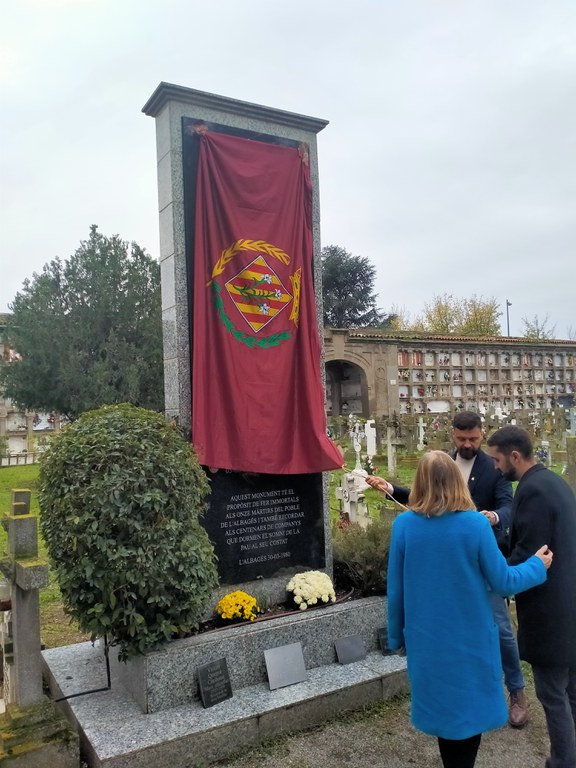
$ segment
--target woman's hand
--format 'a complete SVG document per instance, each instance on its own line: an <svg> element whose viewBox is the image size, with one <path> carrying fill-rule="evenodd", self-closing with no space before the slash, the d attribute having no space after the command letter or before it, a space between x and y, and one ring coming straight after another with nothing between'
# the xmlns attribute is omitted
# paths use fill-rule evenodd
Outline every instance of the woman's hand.
<svg viewBox="0 0 576 768"><path fill-rule="evenodd" d="M546 569L550 569L549 568L552 562L553 557L553 553L548 547L548 545L543 545L535 554L543 563Z"/></svg>
<svg viewBox="0 0 576 768"><path fill-rule="evenodd" d="M364 478L365 482L371 487L383 493L389 493L389 487L388 482L384 479L377 476L369 475Z"/></svg>

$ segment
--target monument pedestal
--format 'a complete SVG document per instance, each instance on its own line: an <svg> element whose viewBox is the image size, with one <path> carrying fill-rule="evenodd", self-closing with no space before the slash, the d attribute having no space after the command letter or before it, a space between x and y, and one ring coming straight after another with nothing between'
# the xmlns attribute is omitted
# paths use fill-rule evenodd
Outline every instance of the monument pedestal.
<svg viewBox="0 0 576 768"><path fill-rule="evenodd" d="M308 728L345 711L381 701L408 690L405 656L383 655L378 642L378 629L385 620L385 598L367 598L250 625L243 625L175 642L128 667L122 682L114 669L111 689L69 699L59 704L79 731L83 752L90 768L155 768L166 765L176 768L198 768L288 731ZM106 676L102 649L85 642L75 645L43 651L45 670L52 694L57 698L99 687ZM264 649L296 641L302 644L307 670L307 680L271 691L265 673ZM226 655L234 696L206 709L198 697L196 666L209 662ZM363 660L348 664L337 664L333 638L351 634L351 627L363 637L368 653ZM143 712L143 704L151 711L149 715Z"/></svg>

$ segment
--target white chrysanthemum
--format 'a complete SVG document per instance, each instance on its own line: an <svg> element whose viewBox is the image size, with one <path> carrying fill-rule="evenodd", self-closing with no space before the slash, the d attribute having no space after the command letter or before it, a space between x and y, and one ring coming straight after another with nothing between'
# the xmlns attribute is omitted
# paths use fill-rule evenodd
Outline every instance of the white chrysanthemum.
<svg viewBox="0 0 576 768"><path fill-rule="evenodd" d="M309 571L303 573L297 574L290 580L286 588L288 592L293 592L294 601L299 605L301 610L305 610L309 605L316 605L320 600L324 603L335 602L335 592L331 581L327 574L319 571Z"/></svg>

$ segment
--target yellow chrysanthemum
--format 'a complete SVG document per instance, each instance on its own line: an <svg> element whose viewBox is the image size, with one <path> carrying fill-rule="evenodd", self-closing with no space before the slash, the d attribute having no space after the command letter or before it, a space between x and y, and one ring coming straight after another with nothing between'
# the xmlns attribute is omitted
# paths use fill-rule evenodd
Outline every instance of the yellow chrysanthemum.
<svg viewBox="0 0 576 768"><path fill-rule="evenodd" d="M226 595L220 600L216 606L216 613L223 619L228 620L232 620L236 619L253 621L260 611L260 609L255 598L247 593L240 590L237 590Z"/></svg>

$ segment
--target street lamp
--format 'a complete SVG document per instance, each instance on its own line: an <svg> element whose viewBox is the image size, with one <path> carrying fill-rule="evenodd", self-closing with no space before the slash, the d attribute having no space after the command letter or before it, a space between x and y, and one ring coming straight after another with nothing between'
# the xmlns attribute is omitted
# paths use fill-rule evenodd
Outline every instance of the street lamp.
<svg viewBox="0 0 576 768"><path fill-rule="evenodd" d="M506 308L507 328L507 335L509 338L510 334L509 311L509 307L513 305L512 304L507 298L506 301Z"/></svg>

